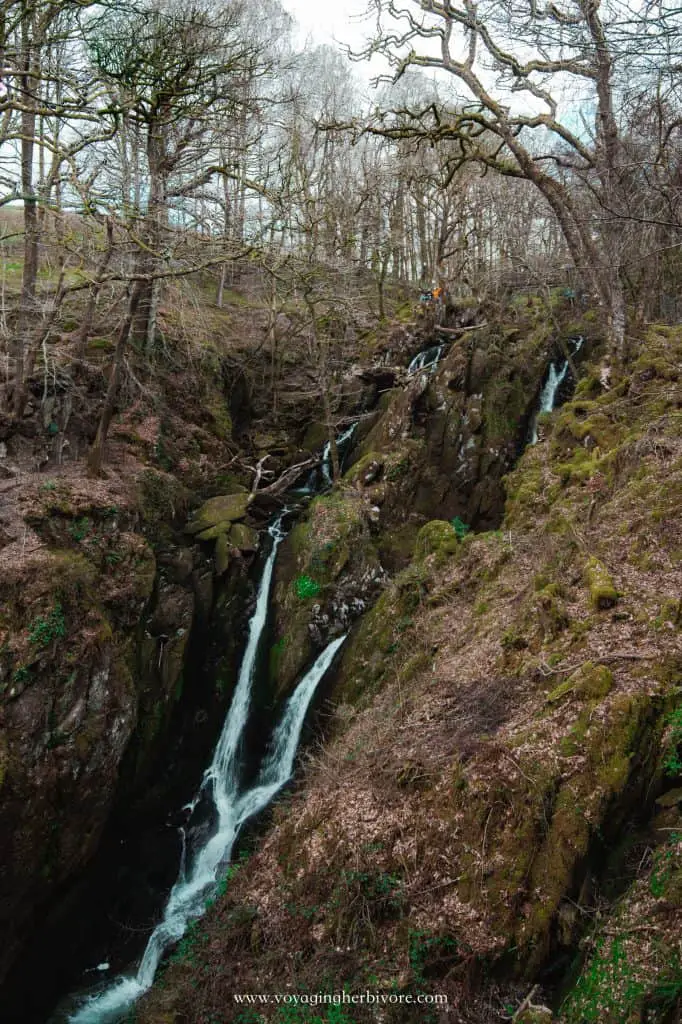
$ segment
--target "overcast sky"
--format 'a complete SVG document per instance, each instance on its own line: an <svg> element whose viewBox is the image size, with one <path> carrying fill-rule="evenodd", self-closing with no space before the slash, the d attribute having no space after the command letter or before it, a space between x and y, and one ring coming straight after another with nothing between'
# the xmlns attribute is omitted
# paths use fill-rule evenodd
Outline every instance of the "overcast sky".
<svg viewBox="0 0 682 1024"><path fill-rule="evenodd" d="M309 34L318 42L331 42L335 40L357 47L372 30L372 20L363 24L362 15L367 11L367 0L282 0L284 6L296 19L304 34Z"/></svg>

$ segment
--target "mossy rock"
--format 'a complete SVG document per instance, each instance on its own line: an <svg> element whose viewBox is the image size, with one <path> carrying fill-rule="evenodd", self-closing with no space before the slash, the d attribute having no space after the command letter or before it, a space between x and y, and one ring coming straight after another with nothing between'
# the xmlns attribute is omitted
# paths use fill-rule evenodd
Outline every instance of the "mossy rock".
<svg viewBox="0 0 682 1024"><path fill-rule="evenodd" d="M546 703L557 703L570 693L583 700L596 701L602 700L613 690L614 680L613 673L605 666L588 662L577 670L563 683L550 692L546 698Z"/></svg>
<svg viewBox="0 0 682 1024"><path fill-rule="evenodd" d="M313 452L323 447L328 442L328 429L325 424L318 422L314 422L307 427L303 440L302 446L305 450Z"/></svg>
<svg viewBox="0 0 682 1024"><path fill-rule="evenodd" d="M384 461L384 456L372 450L370 450L360 457L344 475L345 480L355 485L364 483L363 478L368 471L375 465L379 468L374 479L378 479L383 469Z"/></svg>
<svg viewBox="0 0 682 1024"><path fill-rule="evenodd" d="M520 1015L513 1018L517 1024L552 1024L554 1018L551 1010L546 1007L539 1007L536 1006L525 1009Z"/></svg>
<svg viewBox="0 0 682 1024"><path fill-rule="evenodd" d="M593 607L598 610L606 609L616 605L618 598L618 593L608 571L602 562L595 557L591 557L584 569L584 576L590 592L590 601Z"/></svg>
<svg viewBox="0 0 682 1024"><path fill-rule="evenodd" d="M217 538L214 553L214 562L216 575L222 575L228 570L230 559L230 552L231 546L227 534L225 532Z"/></svg>
<svg viewBox="0 0 682 1024"><path fill-rule="evenodd" d="M242 523L234 523L230 529L229 538L231 545L245 552L254 552L258 550L259 544L259 537L257 531L249 527Z"/></svg>
<svg viewBox="0 0 682 1024"><path fill-rule="evenodd" d="M543 633L551 637L555 636L569 624L569 618L561 601L562 589L557 583L550 583L537 593L534 600L537 617Z"/></svg>
<svg viewBox="0 0 682 1024"><path fill-rule="evenodd" d="M273 603L275 619L274 640L287 639L277 658L271 660L271 683L279 694L286 693L305 666L313 651L310 628L321 614L337 621L342 608L356 598L365 605L372 599L382 572L369 528L366 503L355 490L340 488L311 502L306 518L295 527L282 544L275 569Z"/></svg>
<svg viewBox="0 0 682 1024"><path fill-rule="evenodd" d="M459 542L455 530L450 522L443 520L432 520L424 525L419 531L415 546L415 558L419 559L435 553L453 554L458 550Z"/></svg>
<svg viewBox="0 0 682 1024"><path fill-rule="evenodd" d="M575 674L580 676L577 681L577 693L586 700L601 700L610 693L614 685L613 673L605 666L600 664L595 665L589 662Z"/></svg>
<svg viewBox="0 0 682 1024"><path fill-rule="evenodd" d="M224 520L195 535L197 540L206 541L212 541L230 533L233 524L231 520Z"/></svg>
<svg viewBox="0 0 682 1024"><path fill-rule="evenodd" d="M217 496L204 503L196 513L192 521L186 525L185 532L189 534L200 534L219 524L230 523L244 518L249 504L250 496L243 492ZM213 539L210 537L202 537L199 539ZM223 531L219 530L218 534Z"/></svg>
<svg viewBox="0 0 682 1024"><path fill-rule="evenodd" d="M232 420L227 403L222 395L214 395L209 398L204 400L204 407L209 414L212 421L211 429L213 434L219 439L224 441L231 439L233 426Z"/></svg>

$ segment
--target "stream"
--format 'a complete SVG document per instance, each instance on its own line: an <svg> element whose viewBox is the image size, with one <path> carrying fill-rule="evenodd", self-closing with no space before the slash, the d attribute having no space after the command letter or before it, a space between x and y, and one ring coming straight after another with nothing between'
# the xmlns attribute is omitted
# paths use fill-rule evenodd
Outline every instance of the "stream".
<svg viewBox="0 0 682 1024"><path fill-rule="evenodd" d="M432 372L435 372L445 347L443 343L439 345L432 346L418 353L411 361L407 369L408 377L424 369L428 369Z"/></svg>
<svg viewBox="0 0 682 1024"><path fill-rule="evenodd" d="M162 958L183 937L191 923L202 916L225 875L237 839L244 825L266 808L276 794L290 780L306 714L316 690L346 637L337 638L328 644L301 679L283 709L253 783L243 785L245 757L244 736L248 724L256 680L259 650L266 628L273 573L279 545L286 535L283 526L286 510L268 528L272 546L263 568L258 586L256 606L249 623L248 638L233 698L211 761L193 800L184 808L187 818L181 831L182 849L178 873L159 922L155 925L136 970L100 984L88 993L72 996L66 1000L51 1020L73 1024L112 1024L123 1019L137 1000L151 987ZM352 427L339 438L337 445L351 440Z"/></svg>

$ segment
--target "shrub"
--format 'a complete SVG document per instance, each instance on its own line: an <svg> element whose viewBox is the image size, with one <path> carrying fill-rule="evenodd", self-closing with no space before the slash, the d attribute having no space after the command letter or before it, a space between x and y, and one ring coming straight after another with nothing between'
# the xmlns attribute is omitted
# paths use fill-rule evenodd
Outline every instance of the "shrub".
<svg viewBox="0 0 682 1024"><path fill-rule="evenodd" d="M294 589L297 597L303 600L316 597L319 593L321 588L319 584L309 576L305 575L300 575L294 582Z"/></svg>
<svg viewBox="0 0 682 1024"><path fill-rule="evenodd" d="M47 617L37 617L29 627L29 640L39 648L47 647L53 640L64 638L66 634L66 625L61 605L57 602Z"/></svg>
<svg viewBox="0 0 682 1024"><path fill-rule="evenodd" d="M470 532L471 526L463 522L458 515L451 520L451 524L458 538L461 540Z"/></svg>

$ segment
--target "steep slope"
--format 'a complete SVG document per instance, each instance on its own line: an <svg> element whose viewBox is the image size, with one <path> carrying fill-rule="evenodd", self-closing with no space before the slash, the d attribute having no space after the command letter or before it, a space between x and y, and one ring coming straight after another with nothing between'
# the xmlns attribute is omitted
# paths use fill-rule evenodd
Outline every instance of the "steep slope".
<svg viewBox="0 0 682 1024"><path fill-rule="evenodd" d="M576 1021L633 1022L649 1006L656 1020L672 1020L682 981L670 950L679 950L679 696L682 680L680 507L682 496L681 331L652 328L628 377L605 394L594 377L584 377L573 400L542 427L550 437L528 450L506 482L507 502L501 529L459 537L446 518L417 528L413 557L352 630L329 698L324 745L310 757L299 789L279 805L263 842L229 877L225 893L179 949L163 978L137 1012L140 1024L223 1021L494 1021L510 1019L532 985L540 985L515 1020L549 1020ZM233 996L244 993L326 994L376 991L394 997L385 1008L298 1006L240 1009ZM350 472L347 484L371 521L375 495ZM403 441L386 433L374 452L388 466ZM419 997L448 996L449 1010L407 1004ZM598 920L581 970L579 944ZM645 943L631 938L645 927Z"/></svg>

